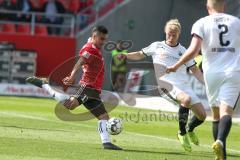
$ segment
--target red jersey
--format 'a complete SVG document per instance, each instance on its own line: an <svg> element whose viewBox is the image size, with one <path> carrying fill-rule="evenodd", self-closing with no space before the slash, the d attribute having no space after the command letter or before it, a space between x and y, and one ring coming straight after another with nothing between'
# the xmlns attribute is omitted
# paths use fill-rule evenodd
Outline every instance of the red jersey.
<svg viewBox="0 0 240 160"><path fill-rule="evenodd" d="M83 73L80 83L93 88L101 92L103 82L104 78L104 62L101 51L96 47L91 43L93 42L87 42L80 51L80 53L79 51L80 57L84 58L84 62L85 60L86 64L82 65Z"/></svg>

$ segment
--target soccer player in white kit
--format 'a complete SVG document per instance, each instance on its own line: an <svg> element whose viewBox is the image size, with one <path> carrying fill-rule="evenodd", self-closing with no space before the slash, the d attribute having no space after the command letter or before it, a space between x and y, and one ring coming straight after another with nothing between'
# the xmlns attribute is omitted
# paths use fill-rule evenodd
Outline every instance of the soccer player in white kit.
<svg viewBox="0 0 240 160"><path fill-rule="evenodd" d="M203 61L203 67L204 77L209 104L212 108L213 118L213 136L215 141L212 146L213 150L215 154L216 160L224 160L227 158L226 151L226 140L231 128L233 112L240 95L240 20L236 17L224 13L224 7L225 3L224 0L207 0L207 8L209 15L195 22L192 28L192 42L182 58L174 65L168 68L166 72L174 72L182 65L195 56L199 52L200 48L202 49Z"/></svg>
<svg viewBox="0 0 240 160"><path fill-rule="evenodd" d="M193 74L199 80L203 83L203 76L200 70L196 66L195 60L191 60L179 69L177 73L167 74L161 77L159 77L159 71L158 67L161 65L170 66L177 62L185 51L186 50L178 41L181 31L181 25L177 19L172 19L167 22L165 26L166 40L164 41L158 41L153 43L140 51L129 53L124 56L128 59L135 60L140 60L148 56L152 56L153 62L154 64L155 74L160 88L162 84L159 84L159 78L170 83L173 85L173 90L169 92L172 97L179 101L180 106L179 109L179 129L178 138L181 144L186 151L191 151L191 146L188 138L190 138L191 142L198 146L199 140L194 132L194 128L195 128L204 122L206 115L204 108L200 101L192 89L189 83L187 75L187 68L189 68ZM195 113L187 127L187 122L189 113L189 108Z"/></svg>

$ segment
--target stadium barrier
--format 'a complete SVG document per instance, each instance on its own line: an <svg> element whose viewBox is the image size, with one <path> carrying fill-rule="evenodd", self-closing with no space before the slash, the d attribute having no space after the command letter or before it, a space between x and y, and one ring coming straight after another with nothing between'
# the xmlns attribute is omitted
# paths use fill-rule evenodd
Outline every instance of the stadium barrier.
<svg viewBox="0 0 240 160"><path fill-rule="evenodd" d="M33 51L37 53L37 57L36 60L37 64L36 69L36 75L39 76L48 76L54 68L55 68L63 62L72 57L75 56L76 50L76 38L66 37L47 36L39 36L23 35L19 35L0 33L0 42L6 42L6 40L11 43L15 45L15 49L18 50L24 50Z"/></svg>
<svg viewBox="0 0 240 160"><path fill-rule="evenodd" d="M10 83L15 83L20 84L20 83L24 84L25 82L26 77L33 75L35 75L36 71L36 59L37 57L35 52L28 51L14 50L0 50L0 74L1 72L0 79L0 84L1 82Z"/></svg>
<svg viewBox="0 0 240 160"><path fill-rule="evenodd" d="M0 95L9 96L22 96L39 97L45 97L45 98L49 97L49 93L40 88L34 87L36 86L22 84L18 84L4 83L0 83Z"/></svg>
<svg viewBox="0 0 240 160"><path fill-rule="evenodd" d="M118 98L119 102L119 105L127 106L136 108L147 109L164 111L169 112L178 112L178 106L177 104L170 101L163 97L132 94L125 93L123 99L123 96L118 93L114 92L109 93L109 91L107 91L103 90L101 96L102 100L106 102L111 102L111 98L112 98L111 94ZM20 96L37 97L50 98L50 96L47 92L40 88L38 88L34 86L26 84L18 84L0 83L0 95L9 96ZM205 89L198 86L200 86L198 81L194 78L191 81L194 90L202 101L206 110L208 115L210 115L210 109L208 105L206 105L207 101L202 94L202 90L204 90ZM240 119L240 101L238 101L234 116L234 121L239 121ZM129 105L129 103L125 103L129 101L130 100L135 100L135 101L134 105Z"/></svg>

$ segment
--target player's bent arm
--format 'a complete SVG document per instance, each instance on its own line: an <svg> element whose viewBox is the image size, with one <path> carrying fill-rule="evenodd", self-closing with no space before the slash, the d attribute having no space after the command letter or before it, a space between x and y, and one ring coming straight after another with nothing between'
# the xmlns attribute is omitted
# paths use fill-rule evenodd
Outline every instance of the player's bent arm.
<svg viewBox="0 0 240 160"><path fill-rule="evenodd" d="M204 84L204 81L203 74L199 68L195 65L189 68L194 76L203 84Z"/></svg>
<svg viewBox="0 0 240 160"><path fill-rule="evenodd" d="M66 85L70 85L74 84L74 83L76 76L77 71L80 69L83 64L87 64L86 63L83 57L80 57L76 64L74 66L70 75L71 76L68 76L63 79L63 83Z"/></svg>
<svg viewBox="0 0 240 160"><path fill-rule="evenodd" d="M189 47L184 54L180 59L174 66L175 69L177 69L182 65L186 63L195 56L199 53L201 46L202 40L199 36L195 35L193 35L190 46Z"/></svg>
<svg viewBox="0 0 240 160"><path fill-rule="evenodd" d="M134 60L140 60L145 58L146 57L142 51L139 51L135 52L131 52L126 54L127 58L127 59Z"/></svg>
<svg viewBox="0 0 240 160"><path fill-rule="evenodd" d="M75 64L70 76L73 77L75 77L77 72L81 67L82 65L86 64L86 62L83 57L80 57L76 64Z"/></svg>

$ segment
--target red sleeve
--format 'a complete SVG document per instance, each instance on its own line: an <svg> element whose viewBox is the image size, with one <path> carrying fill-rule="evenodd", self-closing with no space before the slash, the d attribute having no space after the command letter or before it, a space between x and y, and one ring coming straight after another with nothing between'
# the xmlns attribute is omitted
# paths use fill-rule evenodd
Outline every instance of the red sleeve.
<svg viewBox="0 0 240 160"><path fill-rule="evenodd" d="M82 57L86 63L91 63L96 60L96 56L97 58L96 54L96 50L92 49L94 48L89 48L87 47L83 49L80 51L80 57Z"/></svg>

